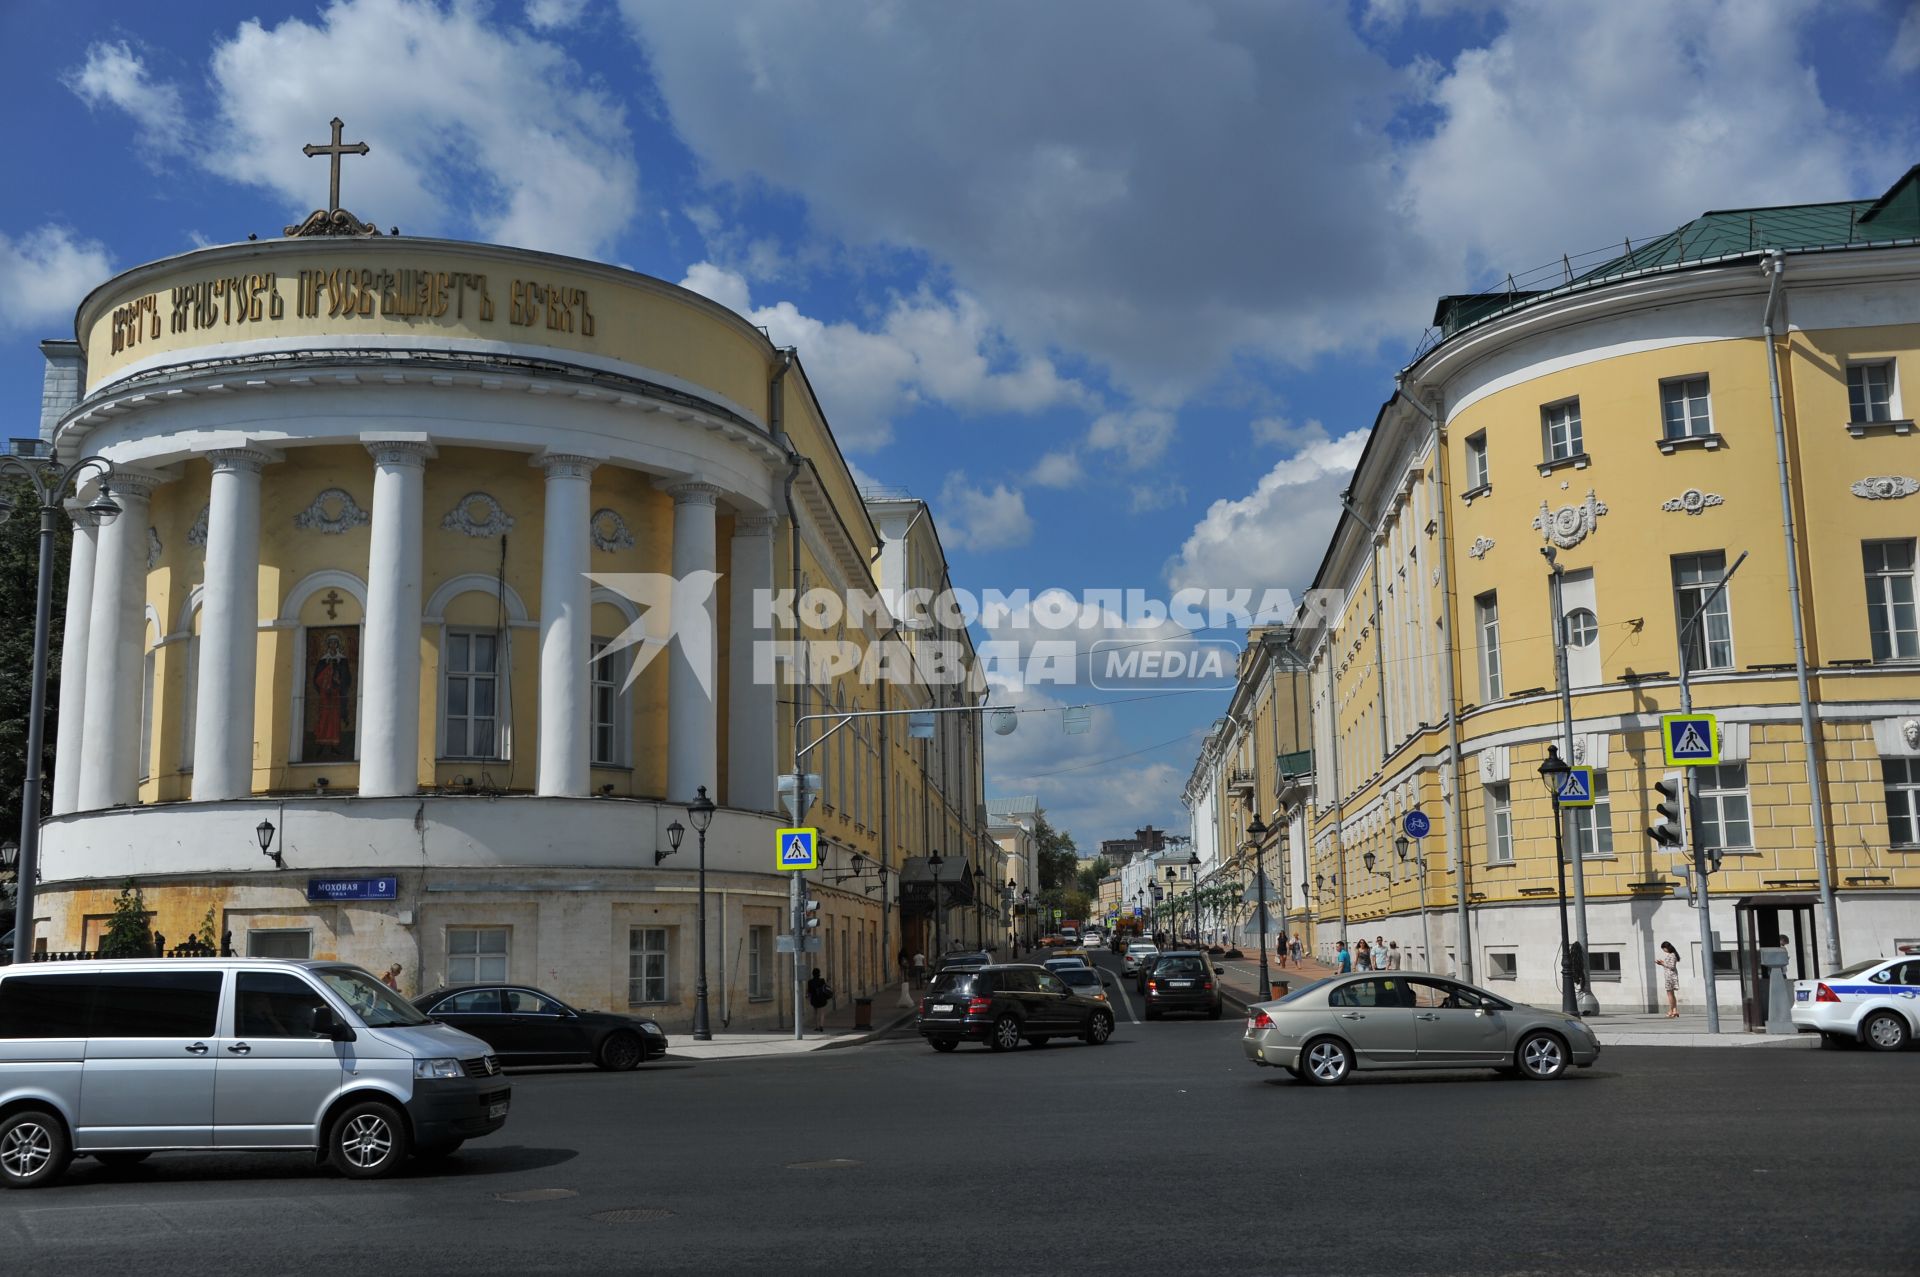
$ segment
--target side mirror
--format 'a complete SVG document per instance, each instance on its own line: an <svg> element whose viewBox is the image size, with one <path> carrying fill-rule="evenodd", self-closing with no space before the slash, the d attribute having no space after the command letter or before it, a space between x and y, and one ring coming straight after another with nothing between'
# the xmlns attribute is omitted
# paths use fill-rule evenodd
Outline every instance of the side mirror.
<svg viewBox="0 0 1920 1277"><path fill-rule="evenodd" d="M1223 966L1215 965L1213 968L1214 974L1221 975L1225 974Z"/></svg>
<svg viewBox="0 0 1920 1277"><path fill-rule="evenodd" d="M354 1041L357 1035L351 1027L340 1022L328 1006L315 1007L312 1014L311 1025L313 1035L336 1041Z"/></svg>

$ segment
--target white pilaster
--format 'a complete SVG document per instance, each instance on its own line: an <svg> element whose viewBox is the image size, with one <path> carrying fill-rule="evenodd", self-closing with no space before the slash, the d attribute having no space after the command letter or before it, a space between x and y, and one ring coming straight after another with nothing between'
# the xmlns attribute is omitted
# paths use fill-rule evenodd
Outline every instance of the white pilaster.
<svg viewBox="0 0 1920 1277"><path fill-rule="evenodd" d="M193 801L216 801L247 797L252 788L255 688L258 636L258 599L261 468L274 458L267 452L246 448L229 448L208 453L212 468L210 489L194 725Z"/></svg>
<svg viewBox="0 0 1920 1277"><path fill-rule="evenodd" d="M717 787L717 638L714 626L713 587L715 583L717 486L692 481L668 489L675 501L671 566L675 581L670 614L675 638L669 655L668 718L668 801L681 804L694 799L697 786Z"/></svg>
<svg viewBox="0 0 1920 1277"><path fill-rule="evenodd" d="M64 626L60 652L60 686L52 793L52 814L59 815L77 810L81 775L81 745L84 731L88 648L97 543L99 529L78 501L69 503L68 512L75 516Z"/></svg>
<svg viewBox="0 0 1920 1277"><path fill-rule="evenodd" d="M88 625L84 711L86 722L81 741L77 810L92 810L137 802L143 681L143 632L149 499L158 477L119 468L108 484L122 512L98 532Z"/></svg>
<svg viewBox="0 0 1920 1277"><path fill-rule="evenodd" d="M375 465L362 662L360 794L364 796L412 795L419 785L420 652L425 461L435 452L424 435L362 436Z"/></svg>
<svg viewBox="0 0 1920 1277"><path fill-rule="evenodd" d="M598 461L578 455L547 454L533 460L545 471L540 622L540 667L537 793L549 796L585 796L589 790L591 713L588 659L591 640L589 562L591 535L591 474Z"/></svg>
<svg viewBox="0 0 1920 1277"><path fill-rule="evenodd" d="M774 515L737 515L730 547L730 617L728 665L728 740L727 805L750 810L773 810L776 802L776 686L755 681L755 644L776 639L771 628L755 628L755 595L772 589Z"/></svg>

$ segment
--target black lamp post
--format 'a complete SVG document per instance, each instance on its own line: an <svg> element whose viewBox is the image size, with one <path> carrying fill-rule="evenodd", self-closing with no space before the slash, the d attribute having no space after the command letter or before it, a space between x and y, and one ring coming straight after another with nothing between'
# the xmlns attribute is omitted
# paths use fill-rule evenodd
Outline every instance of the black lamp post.
<svg viewBox="0 0 1920 1277"><path fill-rule="evenodd" d="M14 470L31 482L40 512L37 580L25 762L21 794L21 824L16 877L17 886L13 962L23 964L30 960L34 938L34 895L37 882L47 666L49 654L52 576L56 522L67 490L77 491L83 476L91 472L100 475L100 494L75 517L103 527L122 511L108 489L114 466L103 458L88 456L66 466L51 458L35 459L0 456L0 475ZM11 515L16 506L0 491L0 523Z"/></svg>
<svg viewBox="0 0 1920 1277"><path fill-rule="evenodd" d="M1575 1017L1579 1015L1575 973L1570 942L1567 903L1566 865L1564 850L1564 822L1562 817L1561 798L1569 766L1560 758L1557 746L1549 745L1546 758L1537 770L1552 799L1558 886L1558 918L1561 942L1562 994L1562 1010L1566 1015Z"/></svg>
<svg viewBox="0 0 1920 1277"><path fill-rule="evenodd" d="M277 869L285 869L283 854L270 848L275 836L276 828L269 820L263 819L255 829L256 835L262 854L273 860Z"/></svg>
<svg viewBox="0 0 1920 1277"><path fill-rule="evenodd" d="M1191 853L1188 862L1190 878L1190 886L1189 899L1196 946L1201 944L1200 927L1200 916L1197 896L1198 890L1198 876L1197 869L1201 862L1197 853Z"/></svg>
<svg viewBox="0 0 1920 1277"><path fill-rule="evenodd" d="M942 947L941 895L940 872L943 860L937 848L931 854L928 860L928 865L932 875L934 939L934 970L938 970L941 961Z"/></svg>
<svg viewBox="0 0 1920 1277"><path fill-rule="evenodd" d="M1254 858L1256 894L1256 903L1260 953L1260 988L1263 995L1272 996L1268 952L1267 914L1263 857L1261 846L1269 831L1256 811L1247 829L1247 848Z"/></svg>
<svg viewBox="0 0 1920 1277"><path fill-rule="evenodd" d="M706 869L705 860L706 834L717 806L708 796L707 788L703 785L697 788L696 798L687 805L688 816L698 836L698 868L696 936L697 957L696 1000L693 1031L694 1040L706 1041L711 1039L708 1003L706 925Z"/></svg>
<svg viewBox="0 0 1920 1277"><path fill-rule="evenodd" d="M1025 940L1027 948L1032 949L1036 942L1033 930L1032 893L1030 889L1023 889L1021 893L1021 902L1022 912L1025 918Z"/></svg>
<svg viewBox="0 0 1920 1277"><path fill-rule="evenodd" d="M1006 884L1003 896L1003 901L1007 910L1008 919L1010 956L1017 956L1018 937L1017 933L1018 921L1014 906L1016 899L1017 880L1010 878Z"/></svg>

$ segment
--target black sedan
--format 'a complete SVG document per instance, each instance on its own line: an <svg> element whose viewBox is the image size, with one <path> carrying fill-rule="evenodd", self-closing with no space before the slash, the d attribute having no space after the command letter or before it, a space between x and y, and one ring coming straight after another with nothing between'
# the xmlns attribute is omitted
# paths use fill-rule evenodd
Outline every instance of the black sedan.
<svg viewBox="0 0 1920 1277"><path fill-rule="evenodd" d="M669 1041L658 1024L650 1020L600 1012L578 1010L535 988L509 985L463 985L439 989L414 999L414 1005L427 1015L487 1042L504 1066L589 1062L605 1070L627 1070L665 1054Z"/></svg>
<svg viewBox="0 0 1920 1277"><path fill-rule="evenodd" d="M1147 1019L1156 1019L1163 1013L1175 1011L1199 1012L1217 1020L1222 1016L1222 995L1216 976L1223 974L1220 967L1211 965L1207 953L1192 951L1166 953L1157 956L1143 980L1144 1014Z"/></svg>
<svg viewBox="0 0 1920 1277"><path fill-rule="evenodd" d="M1056 1037L1076 1037L1092 1045L1103 1045L1111 1035L1114 1023L1111 1008L1102 1000L1079 994L1053 973L1035 965L1002 964L973 969L951 969L940 974L920 1004L916 1028L937 1051L952 1051L963 1041L983 1041L994 1051L1011 1050L1024 1039L1037 1047Z"/></svg>

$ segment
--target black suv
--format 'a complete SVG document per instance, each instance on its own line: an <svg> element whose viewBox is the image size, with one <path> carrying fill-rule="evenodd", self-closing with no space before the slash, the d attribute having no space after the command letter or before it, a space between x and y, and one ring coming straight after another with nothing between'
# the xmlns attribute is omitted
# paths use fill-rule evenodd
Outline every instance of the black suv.
<svg viewBox="0 0 1920 1277"><path fill-rule="evenodd" d="M1038 1047L1053 1037L1075 1036L1092 1045L1101 1045L1109 1039L1114 1023L1110 1007L1101 1001L1074 993L1058 976L1037 965L1003 964L968 970L942 971L920 1003L916 1028L937 1051L952 1051L963 1041L985 1041L995 1052L1013 1049L1023 1038Z"/></svg>
<svg viewBox="0 0 1920 1277"><path fill-rule="evenodd" d="M1154 1019L1164 1012L1175 1011L1201 1012L1216 1020L1222 1016L1222 996L1217 976L1222 974L1222 968L1212 965L1207 954L1197 951L1175 951L1156 955L1150 966L1142 964L1142 977L1145 1018Z"/></svg>

